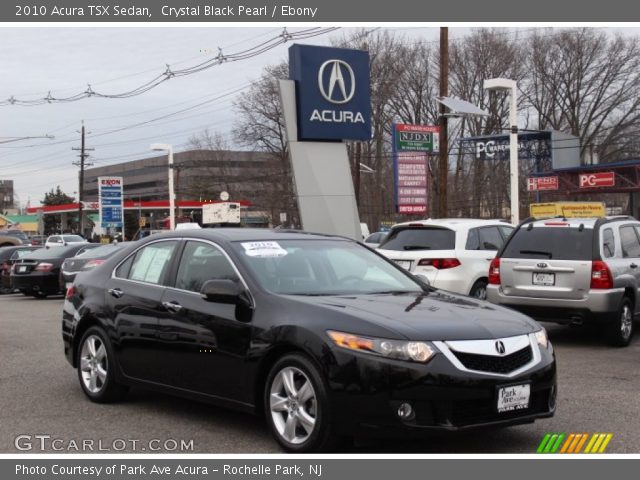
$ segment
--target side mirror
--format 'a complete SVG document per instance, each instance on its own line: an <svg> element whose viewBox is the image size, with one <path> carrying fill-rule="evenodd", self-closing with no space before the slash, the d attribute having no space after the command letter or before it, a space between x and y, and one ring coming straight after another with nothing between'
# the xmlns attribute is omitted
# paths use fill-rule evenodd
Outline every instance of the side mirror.
<svg viewBox="0 0 640 480"><path fill-rule="evenodd" d="M208 280L203 285L200 292L203 299L212 302L230 304L238 304L243 288L238 283L231 280Z"/></svg>

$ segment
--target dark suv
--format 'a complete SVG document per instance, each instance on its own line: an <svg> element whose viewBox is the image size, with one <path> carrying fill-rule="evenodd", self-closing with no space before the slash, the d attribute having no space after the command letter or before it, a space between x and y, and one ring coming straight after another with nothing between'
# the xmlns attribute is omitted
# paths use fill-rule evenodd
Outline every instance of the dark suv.
<svg viewBox="0 0 640 480"><path fill-rule="evenodd" d="M640 308L640 222L631 217L607 217L603 218L556 218L539 220L529 219L524 221L511 236L492 262L488 278L487 299L492 302L513 308L528 314L539 320L570 324L597 323L604 327L612 343L619 346L628 346L633 334L633 321Z"/></svg>

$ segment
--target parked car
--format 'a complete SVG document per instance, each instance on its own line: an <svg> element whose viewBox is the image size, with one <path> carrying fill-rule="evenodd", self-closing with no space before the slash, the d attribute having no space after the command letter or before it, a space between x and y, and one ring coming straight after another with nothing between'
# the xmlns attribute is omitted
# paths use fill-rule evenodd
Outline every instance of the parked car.
<svg viewBox="0 0 640 480"><path fill-rule="evenodd" d="M59 279L61 292L71 286L77 274L82 271L87 271L98 266L105 262L107 258L124 248L130 246L133 242L122 242L100 245L95 248L88 249L70 258L65 259L61 266Z"/></svg>
<svg viewBox="0 0 640 480"><path fill-rule="evenodd" d="M7 294L13 292L14 288L11 286L10 275L11 268L14 262L27 254L40 247L22 245L20 246L8 246L0 248L0 294Z"/></svg>
<svg viewBox="0 0 640 480"><path fill-rule="evenodd" d="M11 237L15 238L20 240L22 245L31 245L29 237L21 230L13 228L15 229L1 230L0 232L0 236ZM2 242L0 240L0 247Z"/></svg>
<svg viewBox="0 0 640 480"><path fill-rule="evenodd" d="M15 246L23 245L23 243L21 239L17 237L12 235L8 235L5 231L0 231L0 248L2 247Z"/></svg>
<svg viewBox="0 0 640 480"><path fill-rule="evenodd" d="M388 232L383 232L379 231L374 233L370 235L364 239L364 243L368 246L372 248L377 248L381 242L386 237L387 233Z"/></svg>
<svg viewBox="0 0 640 480"><path fill-rule="evenodd" d="M342 435L421 435L436 430L456 430L476 426L507 426L554 415L556 400L556 369L553 349L542 327L525 315L472 298L432 289L377 253L347 238L259 229L204 229L156 235L112 256L101 267L79 275L67 293L63 309L62 331L66 358L76 370L83 393L93 402L111 402L120 399L133 384L264 415L274 436L284 449L299 452L331 449Z"/></svg>
<svg viewBox="0 0 640 480"><path fill-rule="evenodd" d="M63 292L59 283L59 272L63 261L85 250L98 247L100 244L87 244L79 243L77 244L54 248L41 248L17 260L12 267L11 274L11 285L24 294L42 298Z"/></svg>
<svg viewBox="0 0 640 480"><path fill-rule="evenodd" d="M79 235L69 235L65 234L63 235L52 235L48 237L45 243L45 247L49 248L54 247L58 247L77 244L84 244L89 242Z"/></svg>
<svg viewBox="0 0 640 480"><path fill-rule="evenodd" d="M497 220L461 219L429 219L421 221L415 221L394 225L387 236L380 245L378 251L415 275L422 276L434 287L483 299L486 298L487 275L489 264L514 229L510 224Z"/></svg>
<svg viewBox="0 0 640 480"><path fill-rule="evenodd" d="M628 345L633 335L634 321L640 310L640 222L631 217L611 217L607 218L557 218L525 221L518 228L490 265L488 299L492 302L520 310L541 320L570 324L600 324L606 331L611 342L619 347Z"/></svg>
<svg viewBox="0 0 640 480"><path fill-rule="evenodd" d="M29 240L30 240L31 245L40 245L44 246L46 242L47 236L41 235L32 235Z"/></svg>

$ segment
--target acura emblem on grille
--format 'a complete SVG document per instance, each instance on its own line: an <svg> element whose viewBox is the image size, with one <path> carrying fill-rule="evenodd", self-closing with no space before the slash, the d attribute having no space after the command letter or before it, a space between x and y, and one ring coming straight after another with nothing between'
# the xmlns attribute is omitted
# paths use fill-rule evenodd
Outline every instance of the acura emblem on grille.
<svg viewBox="0 0 640 480"><path fill-rule="evenodd" d="M548 264L543 262L539 263L537 265L538 268L547 268L548 266Z"/></svg>
<svg viewBox="0 0 640 480"><path fill-rule="evenodd" d="M496 351L501 355L505 354L506 350L505 346L503 342L498 340L495 344Z"/></svg>

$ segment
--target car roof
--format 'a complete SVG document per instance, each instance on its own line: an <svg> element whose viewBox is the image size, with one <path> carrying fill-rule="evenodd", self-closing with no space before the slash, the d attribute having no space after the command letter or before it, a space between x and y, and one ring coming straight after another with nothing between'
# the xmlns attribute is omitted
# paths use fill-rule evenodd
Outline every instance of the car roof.
<svg viewBox="0 0 640 480"><path fill-rule="evenodd" d="M513 226L503 220L497 219L488 220L486 219L460 218L443 218L441 219L428 219L405 222L394 225L392 228L404 227L421 225L428 226L439 226L446 227L453 230L472 228L482 226L498 225Z"/></svg>
<svg viewBox="0 0 640 480"><path fill-rule="evenodd" d="M231 242L242 241L261 241L294 240L329 239L342 240L352 240L345 237L340 236L294 230L278 230L259 228L205 228L166 232L147 237L144 240L154 241L160 238L181 238L185 237L212 240Z"/></svg>
<svg viewBox="0 0 640 480"><path fill-rule="evenodd" d="M530 223L535 227L555 226L553 224L567 224L571 226L583 226L583 228L594 228L597 221L606 221L606 223L619 222L638 221L633 218L628 216L609 216L605 217L588 217L584 218L572 217L571 218L555 217L535 220Z"/></svg>

